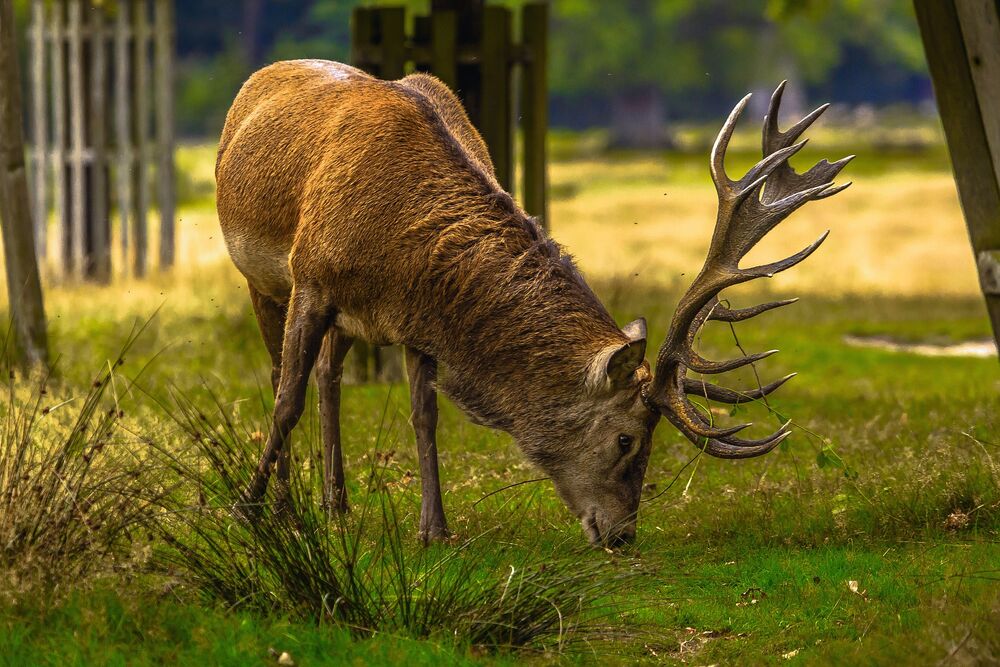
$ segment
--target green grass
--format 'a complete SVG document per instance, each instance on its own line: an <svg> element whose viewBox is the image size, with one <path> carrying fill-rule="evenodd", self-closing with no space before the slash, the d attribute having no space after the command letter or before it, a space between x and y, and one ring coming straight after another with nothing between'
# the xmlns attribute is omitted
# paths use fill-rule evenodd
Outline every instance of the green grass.
<svg viewBox="0 0 1000 667"><path fill-rule="evenodd" d="M997 661L1000 650L994 631L1000 622L1000 376L995 359L938 358L849 346L845 335L872 335L907 341L955 342L990 336L981 297L937 293L919 286L895 294L877 289L856 292L810 290L799 303L738 326L739 340L748 351L778 347L783 352L757 365L762 380L800 372L765 405L744 406L732 417L716 407L719 420L752 418L759 434L791 416L797 430L779 450L759 460L729 462L695 457L697 451L665 423L657 429L635 550L624 556L583 549L582 532L546 482L499 489L537 476L508 437L473 425L443 399L439 436L446 513L459 542L487 534L481 549L439 545L423 555L416 537L420 485L405 385L346 386L343 424L349 491L356 506L372 499L371 473L377 457L387 476L404 557L414 569L437 558L475 559L471 571L484 582L527 563L578 561L605 577L635 569L640 584L597 601L614 609L609 626L557 654L551 645L524 653L496 652L410 626L360 635L288 608L273 577L254 590L271 596L271 607L210 594L180 561L164 568L162 535L139 530L114 564L103 563L80 581L61 582L44 596L32 588L0 587L0 664L144 664L148 663L275 664L270 648L291 653L297 664L459 664L482 661L662 662L694 664L877 664ZM57 432L66 426L105 359L113 362L132 325L161 310L128 352L119 379L139 374L138 390L115 380L106 391L120 401L122 444L140 449L150 440L211 474L186 431L169 417L172 392L179 392L212 419L226 417L238 427L247 458L258 445L253 432L266 432L271 405L268 361L239 275L224 264L190 264L176 274L108 288L61 286L49 292L52 347L63 354L41 406L59 406L40 421ZM606 194L624 203L641 191L658 198L659 157L575 155L555 138L565 161L554 167L555 182L578 182L577 200L598 201ZM597 271L592 283L620 323L647 316L651 342L661 340L685 278L662 284L616 277L621 270ZM877 137L866 141L866 158L883 161L860 169L872 194L882 183L916 188L925 172L942 179L948 165L934 142L879 152ZM320 436L312 394L292 450L299 466L315 472L313 453ZM203 149L190 149L192 200L202 202L181 217L211 222L205 202ZM669 155L671 185L704 180L704 155ZM713 324L698 343L709 357L737 354L729 328ZM856 261L849 248L806 262L820 286L824 270ZM781 284L730 295L736 305L796 292ZM865 211L866 226L892 213L875 199ZM750 371L724 379L728 387L753 385ZM565 231L572 250L576 239L570 220L556 220L556 232ZM853 138L831 131L827 144L849 144ZM930 269L915 263L901 281ZM951 210L954 203L935 200L936 210ZM685 260L671 275L696 269ZM580 263L599 265L603 258L584 256ZM193 493L190 477L177 493ZM703 140L692 130L689 149ZM909 240L936 246L929 236Z"/></svg>
<svg viewBox="0 0 1000 667"><path fill-rule="evenodd" d="M779 392L770 405L802 426L784 448L761 460L734 462L700 459L685 467L697 451L662 424L647 477L649 496L664 494L643 505L637 553L650 580L622 606L621 627L634 632L635 641L616 639L614 653L624 661L665 658L699 663L772 660L797 650L796 659L822 662L889 661L900 656L942 657L966 637L960 652L996 655L987 630L1000 614L1000 549L995 545L1000 527L998 374L995 359L938 359L847 346L842 335L861 331L904 338L922 330L950 340L988 334L980 303L973 299L811 298L738 328L746 349L780 347L783 353L758 366L766 378L797 369L801 375ZM108 593L106 580L91 593L77 591L42 614L22 600L4 607L5 623L18 629L15 656L59 644L66 660L105 662L132 644L138 661L199 654L223 661L251 655L266 661L266 646L283 636L307 661L341 642L358 661L390 658L466 660L474 650L463 644L411 641L383 635L349 644L337 630L317 630L311 623L224 610L182 584L165 596L162 579L141 577L120 592ZM218 279L204 294L226 305L188 312L164 308L127 354L125 374L149 365L139 384L166 401L168 386L177 386L209 409L211 392L247 433L265 428L271 402L266 386L266 359L251 312L238 290ZM554 557L575 553L584 537L546 482L519 487L474 503L504 485L535 476L506 436L475 427L445 402L439 431L446 510L461 539L492 531L514 506L521 525L504 535L508 556L494 554L496 571L531 554ZM405 386L349 386L345 392L345 442L350 491L356 503L365 498L374 452L391 450L402 538L415 549L419 482L407 474L418 469L406 416L408 402ZM55 347L79 352L62 360L52 402L89 382L93 359L113 358L130 314L105 316L81 307L76 326L56 326ZM621 322L641 312L651 318L651 339L661 336L676 293L603 284L598 287ZM149 396L135 393L125 408L127 429L180 444L182 437ZM317 417L311 408L296 434L298 460L318 441ZM733 354L730 332L720 327L706 332L701 347L716 355ZM75 619L119 615L128 608L126 626L102 621L75 638ZM757 405L741 409L768 428L777 420ZM823 447L830 447L846 467L816 465ZM194 634L183 644L169 639L178 626ZM606 659L607 646L592 649Z"/></svg>
<svg viewBox="0 0 1000 667"><path fill-rule="evenodd" d="M287 651L298 665L334 663L340 665L395 664L432 665L474 663L473 654L446 648L434 643L386 635L372 641L358 642L349 631L334 627L295 623L279 617L264 617L184 602L165 590L147 589L140 584L126 589L105 581L95 587L77 591L53 605L37 600L23 600L0 607L0 633L4 638L4 650L0 657L0 665L21 666L200 664L237 666L275 664L279 655Z"/></svg>

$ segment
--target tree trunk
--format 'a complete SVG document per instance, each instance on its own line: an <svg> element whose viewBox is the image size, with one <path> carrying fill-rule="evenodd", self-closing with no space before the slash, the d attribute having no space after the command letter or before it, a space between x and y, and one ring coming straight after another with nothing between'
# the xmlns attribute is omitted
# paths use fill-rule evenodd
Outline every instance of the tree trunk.
<svg viewBox="0 0 1000 667"><path fill-rule="evenodd" d="M611 146L622 148L666 148L672 145L665 121L665 106L661 92L652 86L617 92L612 99L612 113Z"/></svg>
<svg viewBox="0 0 1000 667"><path fill-rule="evenodd" d="M242 25L242 42L246 63L252 70L258 67L262 51L260 26L264 8L264 0L243 0Z"/></svg>
<svg viewBox="0 0 1000 667"><path fill-rule="evenodd" d="M759 28L756 43L756 63L754 70L756 74L752 89L753 96L750 101L748 117L756 119L762 118L767 112L773 91L781 80L787 80L780 109L779 127L784 127L797 121L805 114L807 102L798 64L779 39L778 27L772 21L767 21Z"/></svg>
<svg viewBox="0 0 1000 667"><path fill-rule="evenodd" d="M16 351L21 360L33 365L46 362L47 348L44 310L33 235L27 183L22 121L21 92L12 0L0 0L0 215L6 267L10 311L16 338Z"/></svg>

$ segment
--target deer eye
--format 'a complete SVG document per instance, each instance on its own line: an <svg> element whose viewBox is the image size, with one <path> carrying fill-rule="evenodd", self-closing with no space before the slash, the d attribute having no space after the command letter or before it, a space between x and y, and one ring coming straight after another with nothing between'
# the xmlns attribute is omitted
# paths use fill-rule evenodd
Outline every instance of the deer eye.
<svg viewBox="0 0 1000 667"><path fill-rule="evenodd" d="M619 447L623 454L630 451L634 440L632 436L627 434L620 434L618 437L618 443Z"/></svg>

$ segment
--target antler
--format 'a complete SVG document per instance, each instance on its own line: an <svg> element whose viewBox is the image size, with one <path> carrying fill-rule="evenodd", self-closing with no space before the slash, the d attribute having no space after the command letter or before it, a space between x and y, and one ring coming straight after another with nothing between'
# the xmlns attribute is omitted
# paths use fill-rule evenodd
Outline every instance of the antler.
<svg viewBox="0 0 1000 667"><path fill-rule="evenodd" d="M774 92L764 124L762 142L764 158L737 181L730 180L724 171L724 156L738 119L751 96L747 95L736 105L716 139L711 156L711 172L719 197L719 213L704 267L678 305L665 341L658 354L655 376L644 388L644 397L650 408L658 411L696 445L705 440L704 451L720 458L748 458L768 453L790 434L787 423L769 437L753 441L734 436L750 423L721 429L710 424L686 395L692 394L723 402L736 403L762 398L782 386L793 374L751 392L739 392L687 377L688 370L706 374L721 373L744 366L776 353L777 349L722 362L703 359L693 348L695 337L706 320L743 321L768 310L793 303L796 298L732 310L719 303L718 296L723 289L758 278L768 277L792 267L811 255L827 237L829 230L808 247L781 261L741 270L738 263L771 230L806 202L831 196L851 185L833 186L833 180L854 155L830 164L825 159L800 175L787 162L806 142L793 143L829 105L821 106L784 133L777 128L777 113L785 83L781 83Z"/></svg>

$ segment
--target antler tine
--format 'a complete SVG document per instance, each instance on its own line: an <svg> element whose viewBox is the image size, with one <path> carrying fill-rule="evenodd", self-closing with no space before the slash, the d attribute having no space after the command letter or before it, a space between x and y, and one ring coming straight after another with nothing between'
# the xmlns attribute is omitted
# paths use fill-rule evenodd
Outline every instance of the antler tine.
<svg viewBox="0 0 1000 667"><path fill-rule="evenodd" d="M760 388L751 391L741 392L716 385L703 380L688 378L684 378L684 390L686 394L702 396L708 399L729 404L740 404L759 400L772 393L789 380L797 375L794 373L790 373L784 377Z"/></svg>
<svg viewBox="0 0 1000 667"><path fill-rule="evenodd" d="M779 352L776 348L768 351L743 356L732 360L722 361L712 361L704 359L693 350L686 364L688 369L699 373L710 374L717 374L727 372L754 363Z"/></svg>
<svg viewBox="0 0 1000 667"><path fill-rule="evenodd" d="M755 441L734 436L749 424L718 428L710 423L687 396L702 395L709 399L734 404L760 399L781 387L793 374L749 392L741 392L686 377L689 370L709 374L723 373L758 361L777 351L773 350L726 361L707 361L693 349L698 332L706 320L740 321L797 301L793 298L735 310L721 305L717 297L723 289L760 277L769 277L794 266L813 253L826 238L828 231L809 246L782 260L742 270L738 263L770 230L808 201L829 197L850 185L835 186L833 180L854 156L833 162L822 160L800 176L787 163L807 142L796 140L827 109L825 104L782 133L777 125L778 110L785 84L780 84L772 96L762 133L763 158L740 179L734 181L725 173L724 158L736 125L751 96L746 96L734 107L713 144L710 166L719 199L719 213L705 265L679 303L664 342L659 351L654 378L643 387L643 399L709 455L725 458L747 458L768 453L790 434L787 423L771 435Z"/></svg>
<svg viewBox="0 0 1000 667"><path fill-rule="evenodd" d="M778 432L758 445L751 447L740 447L718 439L700 437L678 421L674 415L667 414L666 417L677 429L697 446L710 455L718 458L729 459L740 459L751 458L763 455L769 452L779 445L790 433L790 431Z"/></svg>
<svg viewBox="0 0 1000 667"><path fill-rule="evenodd" d="M829 108L829 103L823 104L808 114L787 131L781 132L778 127L778 112L783 94L787 81L781 81L772 95L767 113L764 120L762 153L766 155L783 146L787 146L796 141L807 128Z"/></svg>
<svg viewBox="0 0 1000 667"><path fill-rule="evenodd" d="M771 277L792 267L803 261L815 251L826 239L829 236L830 230L826 230L818 239L800 251L784 259L768 264L759 266L749 269L745 269L744 272L752 277Z"/></svg>
<svg viewBox="0 0 1000 667"><path fill-rule="evenodd" d="M817 200L826 198L834 195L846 189L854 183L850 181L842 185L831 188L818 194L814 199ZM848 157L852 160L855 156L852 155Z"/></svg>
<svg viewBox="0 0 1000 667"><path fill-rule="evenodd" d="M738 309L732 309L719 305L711 312L708 319L717 321L732 322L737 322L746 320L767 311L795 303L799 300L797 297L778 301L766 303L750 307Z"/></svg>
<svg viewBox="0 0 1000 667"><path fill-rule="evenodd" d="M785 198L790 193L795 193L823 183L830 183L854 156L853 155L831 164L824 159L800 176L786 161L776 168L764 187L760 198L763 203L769 204ZM762 154L767 156L792 145L813 122L826 111L830 104L822 105L808 114L785 132L780 131L778 124L778 111L786 82L781 82L772 96L762 131ZM822 189L812 198L817 199L832 195L835 191L824 194Z"/></svg>
<svg viewBox="0 0 1000 667"><path fill-rule="evenodd" d="M733 109L715 140L711 154L711 173L716 186L721 194L723 185L729 191L734 183L727 177L724 166L724 156L735 129L736 123L753 94L747 94Z"/></svg>

